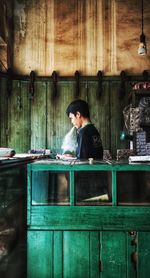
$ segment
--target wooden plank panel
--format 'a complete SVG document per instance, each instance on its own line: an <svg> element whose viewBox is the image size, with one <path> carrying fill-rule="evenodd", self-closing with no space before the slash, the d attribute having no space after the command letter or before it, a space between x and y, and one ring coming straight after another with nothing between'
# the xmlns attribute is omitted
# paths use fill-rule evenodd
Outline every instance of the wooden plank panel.
<svg viewBox="0 0 150 278"><path fill-rule="evenodd" d="M102 1L92 0L88 0L90 1L86 1L86 8L85 6L86 14L86 19L85 23L86 29L85 42L84 40L86 51L86 55L85 60L86 58L86 63L85 74L88 75L92 75L97 73L98 69L103 69L102 64L103 66L104 47L103 42L104 44L103 35L103 23L104 17L103 19Z"/></svg>
<svg viewBox="0 0 150 278"><path fill-rule="evenodd" d="M5 98L6 93L6 84L2 84L1 101L1 144L7 146L7 131L8 133L8 146L15 148L17 152L26 152L31 148L47 148L60 150L63 138L72 126L65 112L68 105L71 101L75 99L76 91L76 85L75 81L62 81L58 82L58 94L56 98L53 98L52 86L52 82L39 81L35 85L35 98L30 103L28 94L29 84L25 81L14 81L12 94L8 100L9 104L9 115L7 112L7 98ZM89 103L91 114L91 119L101 133L104 149L110 149L115 157L118 148L127 148L130 143L120 141L120 132L124 127L123 110L127 103L127 97L131 87L130 82L127 82L126 87L126 96L119 100L119 91L121 80L119 81L103 81L103 91L100 99L97 95L97 81L81 81L79 98L85 99Z"/></svg>
<svg viewBox="0 0 150 278"><path fill-rule="evenodd" d="M74 90L73 83L71 82L62 82L58 83L58 94L56 98L51 97L53 93L52 91L52 87L51 82L49 85L48 83L47 104L47 144L48 148L52 149L59 152L62 144L63 139L66 134L71 128L72 127L70 122L66 114L66 109L70 102L73 100L74 96Z"/></svg>
<svg viewBox="0 0 150 278"><path fill-rule="evenodd" d="M120 108L119 93L116 92L119 92L119 86L120 86L119 82L112 82L111 85L110 97L111 109L111 120L110 118L111 124L110 130L111 142L111 149L113 157L116 157L116 150L119 143L119 136L121 128L120 117L119 119L118 115L120 111Z"/></svg>
<svg viewBox="0 0 150 278"><path fill-rule="evenodd" d="M138 277L146 278L149 277L150 273L150 262L149 264L150 258L150 232L139 232L138 235Z"/></svg>
<svg viewBox="0 0 150 278"><path fill-rule="evenodd" d="M36 0L32 0L27 3L26 1L19 3L15 2L14 9L14 28L15 32L14 41L14 53L15 53L13 61L13 66L17 69L19 73L24 74L29 74L31 70L36 70L39 74L44 75L49 74L49 66L46 73L46 68L47 62L46 58L48 58L46 54L48 50L47 49L47 44L51 40L51 36L47 39L46 35L47 31L47 20L51 14L51 9L48 16L47 14L49 6L47 4L49 1L38 1L38 6Z"/></svg>
<svg viewBox="0 0 150 278"><path fill-rule="evenodd" d="M108 207L104 206L98 207L88 207L82 206L82 211L80 206L74 206L76 207L71 206L68 211L68 207L41 207L40 208L36 207L32 208L31 221L32 219L32 225L41 225L50 226L54 229L80 229L84 230L84 229L88 230L90 229L99 230L105 226L105 229L109 229L115 226L117 230L134 230L136 229L141 230L146 229L144 230L149 230L150 222L150 211L146 206L145 208L140 206L136 207L121 207ZM88 220L90 217L90 223ZM137 220L135 223L135 219Z"/></svg>
<svg viewBox="0 0 150 278"><path fill-rule="evenodd" d="M49 231L28 231L27 236L28 245L27 264L27 277L30 278L48 278L46 277L52 278L52 268L53 240L53 232Z"/></svg>
<svg viewBox="0 0 150 278"><path fill-rule="evenodd" d="M77 63L76 63L78 55L76 44L77 40L77 30L78 32L77 23L77 1L72 1L71 5L68 5L68 1L66 0L61 1L57 0L55 0L54 3L54 36L55 34L54 43L55 47L54 56L54 65L55 69L59 69L59 71L61 74L64 72L65 64L67 60L70 61L68 69L65 70L65 74L68 75L70 71L71 72L74 73L77 68Z"/></svg>
<svg viewBox="0 0 150 278"><path fill-rule="evenodd" d="M110 103L111 115L110 119L111 125L110 130L111 144L111 148L114 159L115 158L117 153L117 149L126 148L130 147L129 146L129 144L127 141L125 142L120 141L120 133L123 129L124 126L123 109L126 106L127 102L127 92L125 96L125 97L120 98L120 89L121 81L119 82L114 82L112 81L110 85Z"/></svg>
<svg viewBox="0 0 150 278"><path fill-rule="evenodd" d="M99 278L100 272L100 242L99 232L94 232L94 231L92 232L91 230L90 235L90 278Z"/></svg>
<svg viewBox="0 0 150 278"><path fill-rule="evenodd" d="M88 81L83 81L81 80L79 84L79 95L77 96L75 95L76 93L76 83L74 83L74 90L75 90L74 99L77 98L82 99L86 101L88 101Z"/></svg>
<svg viewBox="0 0 150 278"><path fill-rule="evenodd" d="M20 152L26 152L30 149L31 137L31 115L30 111L31 108L30 103L31 105L29 98L29 83L24 81L22 81L21 84L21 92L23 100L22 107L23 105L23 126L21 130L22 132L20 138L21 143L22 141L22 145L20 149Z"/></svg>
<svg viewBox="0 0 150 278"><path fill-rule="evenodd" d="M35 82L35 91L34 98L31 102L31 149L35 149L46 148L47 128L46 130L47 114L46 93L47 95L46 87L46 83L44 82L37 82L39 81Z"/></svg>
<svg viewBox="0 0 150 278"><path fill-rule="evenodd" d="M74 231L76 232L65 231L63 240L64 240L63 244L64 248L64 278L77 278L75 277L81 278L86 277L86 278L90 277L89 270L89 232Z"/></svg>
<svg viewBox="0 0 150 278"><path fill-rule="evenodd" d="M32 200L31 192L32 180L30 168L30 164L28 164L27 167L27 211L26 209L27 216L27 220L26 218L27 223L25 224L30 225L31 221L31 198Z"/></svg>
<svg viewBox="0 0 150 278"><path fill-rule="evenodd" d="M54 270L53 269L54 277L60 278L63 278L63 233L59 231L55 231L54 234L54 260L53 264Z"/></svg>
<svg viewBox="0 0 150 278"><path fill-rule="evenodd" d="M92 121L100 132L104 149L109 149L110 151L110 134L109 136L110 128L110 112L109 93L109 83L103 82L102 93L101 97L99 94L98 87L98 82L94 82L90 81L92 82L88 82L88 95L87 99L91 113L91 119Z"/></svg>
<svg viewBox="0 0 150 278"><path fill-rule="evenodd" d="M8 125L9 129L8 146L13 148L15 149L17 153L22 152L27 152L30 146L30 107L28 95L28 83L24 81L13 81L13 88L12 93L9 99L9 110Z"/></svg>
<svg viewBox="0 0 150 278"><path fill-rule="evenodd" d="M134 254L137 248L137 245L133 243L138 242L136 241L137 236L134 234L137 232L131 231L130 231L126 233L127 243L127 277L137 278L136 266L135 265L133 261L133 258L135 258Z"/></svg>
<svg viewBox="0 0 150 278"><path fill-rule="evenodd" d="M101 255L103 270L101 274L102 278L117 278L123 277L121 278L126 278L127 268L127 264L126 245L126 236L125 232L107 231L101 233L101 239L100 237L101 247Z"/></svg>
<svg viewBox="0 0 150 278"><path fill-rule="evenodd" d="M71 125L68 121L65 111L69 103L75 99L76 90L76 86L75 82L60 82L58 86L58 95L55 100L52 101L52 86L51 82L48 86L48 92L47 103L48 107L47 128L48 132L47 135L48 147L50 148L59 149L61 145L63 139L65 135L71 127ZM86 100L89 104L90 109L91 113L91 119L96 126L100 131L103 143L105 149L109 149L110 144L109 129L110 128L109 123L109 114L110 116L109 109L109 86L106 82L103 87L103 91L102 96L98 99L97 92L97 82L85 82L81 81L80 86L79 98Z"/></svg>
<svg viewBox="0 0 150 278"><path fill-rule="evenodd" d="M7 87L7 82L6 78L0 78L0 146L3 147L7 147L8 141L8 104Z"/></svg>

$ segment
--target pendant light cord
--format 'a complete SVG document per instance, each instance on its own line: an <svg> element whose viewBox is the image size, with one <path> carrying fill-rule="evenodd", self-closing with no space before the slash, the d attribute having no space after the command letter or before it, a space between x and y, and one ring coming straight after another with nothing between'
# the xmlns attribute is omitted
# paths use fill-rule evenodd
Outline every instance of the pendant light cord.
<svg viewBox="0 0 150 278"><path fill-rule="evenodd" d="M142 35L143 33L144 26L143 19L143 0L142 1L141 9L142 13Z"/></svg>

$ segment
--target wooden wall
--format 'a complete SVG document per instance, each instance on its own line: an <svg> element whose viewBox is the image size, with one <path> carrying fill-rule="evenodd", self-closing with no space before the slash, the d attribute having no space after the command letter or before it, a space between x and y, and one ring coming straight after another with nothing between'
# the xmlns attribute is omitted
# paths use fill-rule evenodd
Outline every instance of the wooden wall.
<svg viewBox="0 0 150 278"><path fill-rule="evenodd" d="M31 98L30 90L30 84L29 80L13 80L12 85L12 90L8 90L8 81L5 77L1 77L0 84L0 146L4 147L7 146L15 149L17 153L22 152L26 152L30 149L41 148L60 149L64 135L70 130L71 124L65 112L68 104L75 99L76 89L76 83L73 78L69 80L60 78L57 85L58 89L57 96L54 98L53 91L53 84L51 79L40 80L36 80L34 85L35 89L33 98ZM88 101L90 107L91 117L92 121L101 133L104 148L110 150L115 157L117 148L124 148L124 143L120 142L119 134L123 127L123 120L122 109L127 103L128 94L131 88L131 82L126 82L126 95L121 99L119 93L121 81L119 77L117 78L104 78L102 86L102 95L98 96L98 81L90 78L81 79L80 86L80 92L79 97Z"/></svg>
<svg viewBox="0 0 150 278"><path fill-rule="evenodd" d="M0 85L0 145L12 147L18 152L24 152L32 148L46 148L59 149L64 136L71 126L65 112L67 105L75 98L76 86L73 76L77 69L85 78L80 81L80 97L89 102L92 120L101 132L104 148L110 150L115 157L117 148L123 148L124 144L119 141L119 133L123 126L122 109L127 105L127 96L131 88L130 82L126 81L126 96L121 99L119 98L120 80L120 72L123 70L134 79L145 70L149 71L150 65L150 52L145 56L138 56L137 51L141 29L141 1L137 0L69 0L11 0L11 6L13 14L8 15L7 10L11 10L7 0L2 0L6 8L6 14L3 18L2 24L13 20L12 29L4 28L7 39L9 59L8 66L12 68L13 72L22 77L18 79L13 77L12 89L8 88L7 76L1 76ZM149 47L150 36L149 32L150 24L150 0L144 0L144 32L146 36L147 47ZM30 98L30 87L29 74L33 69L38 77L35 82L35 94L33 99ZM57 72L60 77L58 83L58 94L56 98L53 97L53 85L51 76L53 71ZM101 97L97 96L98 86L96 75L99 70L103 72L103 92Z"/></svg>
<svg viewBox="0 0 150 278"><path fill-rule="evenodd" d="M111 76L120 74L120 71L125 70L130 74L135 75L140 75L143 70L149 70L150 66L150 35L149 31L150 27L150 0L144 0L144 32L146 36L148 51L147 56L139 56L137 53L141 31L141 0L70 0L14 0L14 47L13 62L12 66L17 73L24 75L29 74L31 70L37 71L38 75L49 76L54 70L58 71L60 75L67 76L73 75L77 69L84 75L96 75L97 71L101 70L107 75Z"/></svg>
<svg viewBox="0 0 150 278"><path fill-rule="evenodd" d="M5 0L1 0L0 3L0 70L2 71L6 71L8 67L12 67L13 61L13 46L12 48L13 42L13 0L8 0L10 1Z"/></svg>

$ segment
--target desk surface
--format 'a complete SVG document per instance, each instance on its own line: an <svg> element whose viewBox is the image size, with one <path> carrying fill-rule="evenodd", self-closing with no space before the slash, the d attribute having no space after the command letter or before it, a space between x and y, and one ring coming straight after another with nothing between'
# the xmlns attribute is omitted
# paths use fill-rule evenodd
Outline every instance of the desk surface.
<svg viewBox="0 0 150 278"><path fill-rule="evenodd" d="M111 160L113 161L107 160L93 160L93 164L90 164L88 160L68 159L64 160L58 159L44 159L33 162L31 165L28 165L29 169L32 170L55 170L53 169L61 170L61 169L77 171L88 170L101 170L124 171L149 171L150 169L150 163L134 163L130 164L126 161L119 161Z"/></svg>

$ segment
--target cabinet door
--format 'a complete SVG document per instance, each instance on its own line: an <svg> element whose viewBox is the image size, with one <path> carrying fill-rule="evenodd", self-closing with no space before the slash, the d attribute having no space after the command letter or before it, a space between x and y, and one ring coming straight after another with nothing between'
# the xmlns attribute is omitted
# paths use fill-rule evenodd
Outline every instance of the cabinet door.
<svg viewBox="0 0 150 278"><path fill-rule="evenodd" d="M77 231L67 231L69 232L64 232L63 247L64 245L64 278L89 278L87 277L94 278L99 277L100 273L99 266L99 250L100 245L99 236L99 232Z"/></svg>
<svg viewBox="0 0 150 278"><path fill-rule="evenodd" d="M53 232L49 231L28 231L27 238L28 243L27 248L27 277L30 278L51 278L52 276L52 250Z"/></svg>
<svg viewBox="0 0 150 278"><path fill-rule="evenodd" d="M131 260L131 256L134 250L131 250L135 247L132 248L131 244L132 238L128 232L122 231L103 231L105 232L101 232L100 239L101 245L101 249L100 251L102 271L100 277L105 278L124 278L128 277L131 278L135 278L136 276L136 270Z"/></svg>
<svg viewBox="0 0 150 278"><path fill-rule="evenodd" d="M99 237L99 232L77 231L37 231L28 231L28 249L27 260L28 278L49 278L53 277L62 278L89 278L87 277L94 278L99 277Z"/></svg>
<svg viewBox="0 0 150 278"><path fill-rule="evenodd" d="M139 232L138 235L138 277L146 278L150 277L150 233L149 231L147 232Z"/></svg>
<svg viewBox="0 0 150 278"><path fill-rule="evenodd" d="M149 259L150 257L150 232L140 232L114 231L49 231L40 230L42 231L28 231L28 254L27 258L28 278L77 278L123 278L133 278L140 277L145 278L149 277L150 269Z"/></svg>

